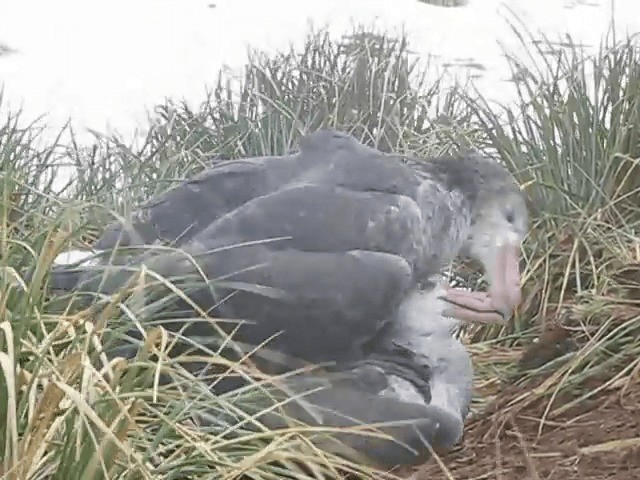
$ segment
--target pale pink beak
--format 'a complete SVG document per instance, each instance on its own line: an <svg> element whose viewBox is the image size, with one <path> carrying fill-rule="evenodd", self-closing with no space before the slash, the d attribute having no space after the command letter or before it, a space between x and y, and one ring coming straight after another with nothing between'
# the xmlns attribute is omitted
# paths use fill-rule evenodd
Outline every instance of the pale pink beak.
<svg viewBox="0 0 640 480"><path fill-rule="evenodd" d="M519 255L520 251L519 246L507 244L499 247L496 256L495 277L491 279L491 285L489 291L489 296L494 309L500 312L505 319L509 319L521 301L522 297L520 284Z"/></svg>
<svg viewBox="0 0 640 480"><path fill-rule="evenodd" d="M494 265L490 272L494 274L490 281L490 288L488 293L482 292L470 292L458 289L447 289L447 293L443 299L452 304L452 307L446 309L443 314L465 321L480 323L503 323L510 320L515 310L521 301L521 297L519 262L519 245L504 245L498 247Z"/></svg>

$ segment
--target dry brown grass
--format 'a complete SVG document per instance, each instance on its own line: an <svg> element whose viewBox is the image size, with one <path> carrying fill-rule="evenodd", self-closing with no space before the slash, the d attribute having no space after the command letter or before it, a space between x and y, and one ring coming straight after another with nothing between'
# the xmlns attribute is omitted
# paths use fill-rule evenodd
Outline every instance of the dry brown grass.
<svg viewBox="0 0 640 480"><path fill-rule="evenodd" d="M498 480L567 480L580 479L599 480L632 479L640 470L640 377L637 372L634 376L557 415L548 415L549 400L535 393L548 389L549 376L522 386L511 385L499 392L483 413L469 421L460 447L442 457L440 462L431 462L413 473L413 479ZM554 405L564 405L577 397L564 390L554 401ZM603 383L594 378L589 382L594 389Z"/></svg>

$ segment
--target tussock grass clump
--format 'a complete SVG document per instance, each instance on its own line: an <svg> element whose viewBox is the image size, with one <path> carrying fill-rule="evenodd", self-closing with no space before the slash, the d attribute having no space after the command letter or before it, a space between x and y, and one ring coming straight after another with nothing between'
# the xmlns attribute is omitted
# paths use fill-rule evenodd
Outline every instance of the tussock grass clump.
<svg viewBox="0 0 640 480"><path fill-rule="evenodd" d="M425 156L443 153L460 148L458 138L474 135L474 131L464 131L470 111L455 89L446 90L439 78L433 79L433 73L420 67L417 57L411 53L406 37L397 38L361 26L348 36L336 41L324 30L311 33L301 51L293 50L269 55L254 50L240 75L221 73L207 101L195 112L183 104L168 103L158 108L161 121L188 146L215 158L232 158L286 153L295 147L300 134L322 128L338 128L384 151L409 151ZM461 131L453 130L452 124Z"/></svg>

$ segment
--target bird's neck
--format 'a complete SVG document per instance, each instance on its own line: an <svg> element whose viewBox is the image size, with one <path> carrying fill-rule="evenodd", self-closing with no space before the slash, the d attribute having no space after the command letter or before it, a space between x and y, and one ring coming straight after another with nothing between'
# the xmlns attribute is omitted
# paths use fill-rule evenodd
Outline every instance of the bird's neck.
<svg viewBox="0 0 640 480"><path fill-rule="evenodd" d="M421 336L434 334L441 335L449 335L459 325L459 321L443 314L448 305L442 298L446 292L444 287L446 283L443 277L437 276L433 284L426 288L412 292L406 297L399 308L397 322L403 335L413 339L417 335Z"/></svg>
<svg viewBox="0 0 640 480"><path fill-rule="evenodd" d="M474 203L459 189L448 189L446 184L433 177L424 180L418 192L418 200L425 223L424 237L426 241L426 248L429 253L437 252L437 255L432 255L432 259L438 265L430 263L428 257L424 271L429 275L447 266L458 254L470 234Z"/></svg>

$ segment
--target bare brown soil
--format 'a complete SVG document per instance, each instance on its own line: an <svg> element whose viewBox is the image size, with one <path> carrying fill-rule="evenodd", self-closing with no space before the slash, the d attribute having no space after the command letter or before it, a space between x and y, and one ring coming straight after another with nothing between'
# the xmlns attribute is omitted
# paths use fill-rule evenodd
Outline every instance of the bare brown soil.
<svg viewBox="0 0 640 480"><path fill-rule="evenodd" d="M459 448L441 457L442 465L438 465L437 459L422 467L409 478L429 480L441 479L470 480L492 479L499 480L618 480L640 479L640 378L613 392L604 393L553 418L542 422L549 402L541 400L522 407L505 408L509 401L523 394L523 389L508 388L486 413L468 423L463 441ZM555 399L554 408L562 404L563 399Z"/></svg>

